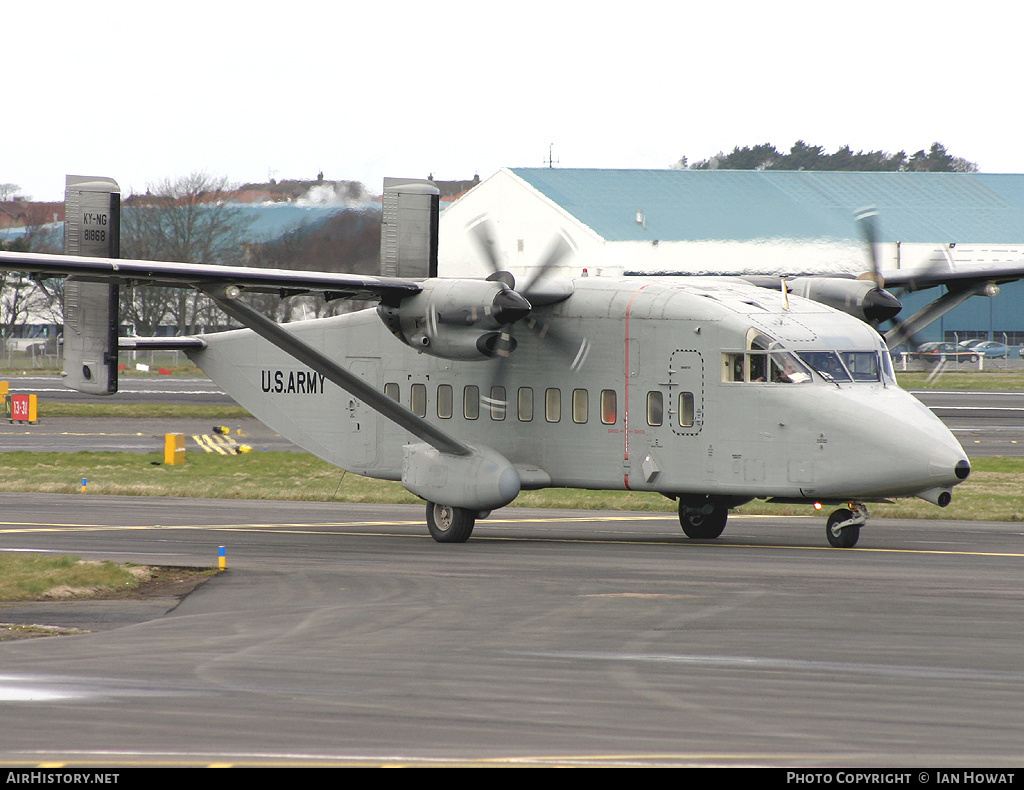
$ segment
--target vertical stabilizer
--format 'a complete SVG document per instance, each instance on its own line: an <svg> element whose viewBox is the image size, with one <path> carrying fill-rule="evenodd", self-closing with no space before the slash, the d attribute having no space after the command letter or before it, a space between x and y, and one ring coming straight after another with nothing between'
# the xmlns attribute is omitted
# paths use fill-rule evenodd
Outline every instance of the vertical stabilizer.
<svg viewBox="0 0 1024 790"><path fill-rule="evenodd" d="M384 178L380 260L381 274L385 276L409 278L437 277L438 253L439 190L431 181L410 179Z"/></svg>
<svg viewBox="0 0 1024 790"><path fill-rule="evenodd" d="M104 395L115 393L118 387L117 352L119 290L117 285L104 282L92 282L71 276L65 280L63 349L64 363L63 381L67 387L91 394ZM107 178L68 175L66 179L66 213L64 254L112 258L119 258L120 218L120 189L115 180Z"/></svg>

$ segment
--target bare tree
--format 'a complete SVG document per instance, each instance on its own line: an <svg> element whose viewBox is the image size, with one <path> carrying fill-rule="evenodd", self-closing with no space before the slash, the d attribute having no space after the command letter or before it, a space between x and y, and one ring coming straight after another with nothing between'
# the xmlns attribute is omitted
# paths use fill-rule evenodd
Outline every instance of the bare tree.
<svg viewBox="0 0 1024 790"><path fill-rule="evenodd" d="M127 199L122 213L121 236L121 253L123 257L147 260L214 263L234 265L242 262L242 244L250 222L231 201L234 195L225 178L215 178L203 173L195 173L176 180L167 179L148 188L147 194ZM175 323L179 334L193 333L198 326L209 325L208 301L200 294L181 289L141 286L132 290L131 297L122 301L122 322L134 325L140 334L154 334L160 325Z"/></svg>
<svg viewBox="0 0 1024 790"><path fill-rule="evenodd" d="M12 338L23 335L27 324L62 324L60 297L62 293L61 283L45 287L21 273L10 272L0 275L0 333L3 339L3 350L8 351ZM17 238L0 246L13 251L53 253L60 252L46 207L28 203L24 212L24 233Z"/></svg>

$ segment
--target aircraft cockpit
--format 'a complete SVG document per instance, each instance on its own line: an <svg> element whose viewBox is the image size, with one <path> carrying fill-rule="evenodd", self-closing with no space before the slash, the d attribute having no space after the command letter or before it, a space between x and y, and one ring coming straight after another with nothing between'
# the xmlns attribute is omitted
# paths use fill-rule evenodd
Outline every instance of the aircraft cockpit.
<svg viewBox="0 0 1024 790"><path fill-rule="evenodd" d="M836 384L878 383L896 383L890 355L884 350L832 350L828 349L798 350L784 347L779 343L758 334L751 337L746 351L723 351L722 381L727 382L801 384L824 382Z"/></svg>

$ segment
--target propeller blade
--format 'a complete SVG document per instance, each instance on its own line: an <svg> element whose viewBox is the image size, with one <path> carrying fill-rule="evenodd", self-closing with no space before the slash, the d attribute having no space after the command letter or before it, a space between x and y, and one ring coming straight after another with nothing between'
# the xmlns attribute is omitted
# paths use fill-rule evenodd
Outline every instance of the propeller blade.
<svg viewBox="0 0 1024 790"><path fill-rule="evenodd" d="M537 333L539 338L550 340L561 355L569 361L570 370L577 371L585 362L590 350L590 342L588 338L577 340L566 333L558 330L547 322L531 317L526 324Z"/></svg>
<svg viewBox="0 0 1024 790"><path fill-rule="evenodd" d="M486 393L482 391L480 397L482 405L491 410L492 415L499 414L503 417L507 412L508 404L505 383L510 356L506 353L502 355L496 355L496 362L494 367L491 381Z"/></svg>
<svg viewBox="0 0 1024 790"><path fill-rule="evenodd" d="M496 274L502 271L499 261L497 252L497 248L491 228L491 223L487 220L482 220L472 227L470 231L472 236L476 242L494 274Z"/></svg>
<svg viewBox="0 0 1024 790"><path fill-rule="evenodd" d="M871 277L879 288L884 287L883 279L880 272L880 266L876 251L877 235L877 223L878 211L873 205L858 209L855 213L855 217L868 250L872 268Z"/></svg>
<svg viewBox="0 0 1024 790"><path fill-rule="evenodd" d="M542 261L521 292L528 298L532 288L555 266L564 258L572 253L572 249L563 236L558 235L552 244Z"/></svg>

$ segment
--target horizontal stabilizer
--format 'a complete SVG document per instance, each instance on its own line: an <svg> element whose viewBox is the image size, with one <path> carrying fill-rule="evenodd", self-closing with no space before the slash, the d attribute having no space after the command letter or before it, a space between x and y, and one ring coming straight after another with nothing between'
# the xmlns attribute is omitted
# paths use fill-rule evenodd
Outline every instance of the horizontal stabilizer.
<svg viewBox="0 0 1024 790"><path fill-rule="evenodd" d="M207 347L207 343L203 338L190 336L182 337L140 337L131 336L118 338L118 350L178 350L183 351L191 349L202 349Z"/></svg>

